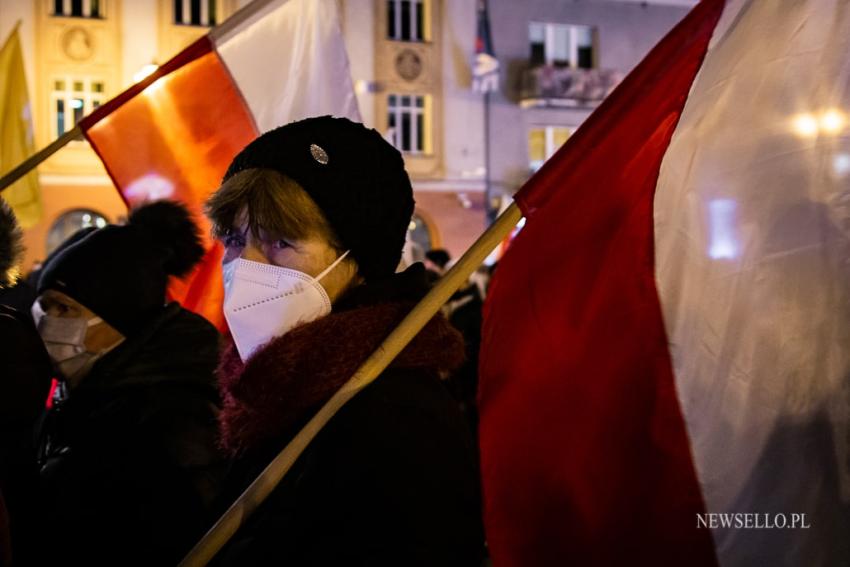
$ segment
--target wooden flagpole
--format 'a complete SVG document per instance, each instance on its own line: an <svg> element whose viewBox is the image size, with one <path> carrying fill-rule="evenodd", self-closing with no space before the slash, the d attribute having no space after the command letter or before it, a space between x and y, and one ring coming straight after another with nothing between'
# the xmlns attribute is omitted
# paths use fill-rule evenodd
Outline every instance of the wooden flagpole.
<svg viewBox="0 0 850 567"><path fill-rule="evenodd" d="M21 163L0 178L0 193L8 187L70 142L82 138L84 134L78 124L72 129L60 136L50 144ZM211 37L219 38L231 32L244 22L262 13L275 0L255 0L240 9L221 24L208 32ZM160 67L159 72L154 73L137 83L130 85L126 90L112 98L110 102L118 98L131 96L142 91L149 85L171 70L169 64L180 56L184 52L181 51ZM281 4L290 0L280 0Z"/></svg>
<svg viewBox="0 0 850 567"><path fill-rule="evenodd" d="M0 193L16 181L21 178L64 146L71 141L81 137L82 133L79 127L75 125L75 127L58 138L46 147L30 157L0 178ZM18 30L22 21L18 19L11 33L13 34Z"/></svg>
<svg viewBox="0 0 850 567"><path fill-rule="evenodd" d="M44 148L31 156L6 174L0 177L0 193L4 190L70 142L82 138L82 132L79 126L77 125Z"/></svg>
<svg viewBox="0 0 850 567"><path fill-rule="evenodd" d="M512 203L438 282L435 286L392 332L377 349L360 367L351 378L317 413L251 484L180 563L180 567L204 567L226 543L275 488L308 445L341 407L361 390L377 378L391 362L430 320L458 288L467 281L470 275L513 229L522 216L517 203Z"/></svg>

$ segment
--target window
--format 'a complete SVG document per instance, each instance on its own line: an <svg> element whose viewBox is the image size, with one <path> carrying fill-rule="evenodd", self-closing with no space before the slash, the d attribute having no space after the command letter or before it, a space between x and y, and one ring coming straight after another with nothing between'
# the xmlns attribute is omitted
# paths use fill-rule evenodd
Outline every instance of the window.
<svg viewBox="0 0 850 567"><path fill-rule="evenodd" d="M387 38L402 41L426 41L426 21L425 0L388 0L388 8L387 17L388 28Z"/></svg>
<svg viewBox="0 0 850 567"><path fill-rule="evenodd" d="M54 137L58 137L70 130L86 115L102 104L106 98L103 81L89 78L69 77L54 78L51 96L51 121Z"/></svg>
<svg viewBox="0 0 850 567"><path fill-rule="evenodd" d="M173 0L173 9L174 23L178 25L209 26L207 27L215 26L219 20L218 0Z"/></svg>
<svg viewBox="0 0 850 567"><path fill-rule="evenodd" d="M431 118L431 101L428 95L409 95L389 94L388 99L388 116L389 138L395 147L404 152L412 154L431 154L432 148L430 128Z"/></svg>
<svg viewBox="0 0 850 567"><path fill-rule="evenodd" d="M544 127L534 127L529 130L528 138L529 164L532 171L539 169L566 141L575 130L569 127L555 126L546 126Z"/></svg>
<svg viewBox="0 0 850 567"><path fill-rule="evenodd" d="M414 214L409 224L402 256L403 265L409 266L417 262L424 262L425 258L425 252L433 247L436 236L436 227L433 227L429 221L419 214L419 209Z"/></svg>
<svg viewBox="0 0 850 567"><path fill-rule="evenodd" d="M416 261L420 261L424 259L424 253L432 248L432 241L431 230L428 224L424 218L415 212L408 227L409 239L412 243L415 243L421 253L421 258L417 258Z"/></svg>
<svg viewBox="0 0 850 567"><path fill-rule="evenodd" d="M53 0L53 16L70 17L97 18L102 18L105 16L104 3L102 0Z"/></svg>
<svg viewBox="0 0 850 567"><path fill-rule="evenodd" d="M588 26L532 22L529 26L529 34L532 65L552 65L556 66L589 69L594 67L593 29Z"/></svg>
<svg viewBox="0 0 850 567"><path fill-rule="evenodd" d="M46 248L46 255L50 254L66 240L80 229L92 227L100 228L105 227L108 223L107 219L102 215L96 211L84 209L76 209L65 213L58 217L49 230L47 237Z"/></svg>

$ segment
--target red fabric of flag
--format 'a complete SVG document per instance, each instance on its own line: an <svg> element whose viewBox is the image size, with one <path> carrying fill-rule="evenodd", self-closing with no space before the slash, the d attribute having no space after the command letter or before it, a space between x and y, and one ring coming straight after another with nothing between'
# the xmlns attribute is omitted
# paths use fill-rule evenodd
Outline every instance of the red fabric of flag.
<svg viewBox="0 0 850 567"><path fill-rule="evenodd" d="M109 106L87 118L83 125L84 131L128 205L164 198L179 200L188 205L201 225L206 243L207 254L191 276L184 280L173 280L169 288L170 297L179 301L188 309L198 312L221 328L225 326L220 307L223 292L220 273L221 247L209 239L209 226L202 213L202 206L206 198L218 185L231 159L258 134L253 119L221 60L205 37L170 61L143 90L131 91L110 102Z"/></svg>
<svg viewBox="0 0 850 567"><path fill-rule="evenodd" d="M664 38L555 156L530 181L516 197L528 221L500 263L486 304L480 371L480 439L487 538L496 567L575 565L715 565L716 561L709 529L697 530L697 514L705 511L678 402L654 275L653 200L660 165L723 7L723 1L704 1Z"/></svg>

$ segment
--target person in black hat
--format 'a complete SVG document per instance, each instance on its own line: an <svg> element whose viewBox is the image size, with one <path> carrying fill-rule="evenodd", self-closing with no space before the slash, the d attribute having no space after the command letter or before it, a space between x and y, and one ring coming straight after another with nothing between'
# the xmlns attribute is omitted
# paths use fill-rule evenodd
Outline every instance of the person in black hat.
<svg viewBox="0 0 850 567"><path fill-rule="evenodd" d="M225 348L218 372L223 405L220 417L221 445L236 460L223 507L230 504L367 358L429 288L421 263L396 274L414 205L411 185L400 153L373 130L343 118L319 117L289 124L260 136L234 159L216 193L208 201L207 212L224 247L225 313L233 343ZM483 543L474 442L455 404L438 378L463 362L463 340L442 316L435 317L379 378L341 409L314 440L281 483L219 555L216 565L479 565Z"/></svg>
<svg viewBox="0 0 850 567"><path fill-rule="evenodd" d="M209 322L174 303L165 303L168 277L186 275L204 254L197 229L188 211L178 204L162 201L132 211L127 225L80 231L46 262L40 277L33 316L61 382L45 420L39 439L45 534L41 537L52 544L43 547L38 564L133 565L175 565L207 527L209 506L216 496L216 470L220 459L215 448L217 397L213 374L217 358L219 334Z"/></svg>
<svg viewBox="0 0 850 567"><path fill-rule="evenodd" d="M451 258L447 250L439 248L428 250L425 254L426 263L425 261L426 269L432 270L439 276L444 275Z"/></svg>

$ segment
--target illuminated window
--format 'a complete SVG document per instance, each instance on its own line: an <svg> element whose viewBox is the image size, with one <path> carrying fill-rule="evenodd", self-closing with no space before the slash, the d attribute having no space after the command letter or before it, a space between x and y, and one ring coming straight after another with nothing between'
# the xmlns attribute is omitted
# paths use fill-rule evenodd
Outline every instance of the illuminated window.
<svg viewBox="0 0 850 567"><path fill-rule="evenodd" d="M594 67L594 55L593 28L588 26L532 22L529 26L529 35L532 65L552 65L556 66L589 69Z"/></svg>
<svg viewBox="0 0 850 567"><path fill-rule="evenodd" d="M51 95L51 125L53 137L57 137L72 129L81 119L103 103L106 98L103 80L96 79L73 77L60 77L54 79Z"/></svg>
<svg viewBox="0 0 850 567"><path fill-rule="evenodd" d="M67 239L78 231L84 228L94 227L99 228L105 227L108 223L106 217L96 211L83 209L76 209L63 214L56 219L49 230L47 238L45 255L49 255Z"/></svg>
<svg viewBox="0 0 850 567"><path fill-rule="evenodd" d="M423 251L423 258L424 256L424 251L429 251L432 247L432 241L431 228L424 218L418 214L415 213L412 218L408 229L409 233L409 239L418 246L421 251Z"/></svg>
<svg viewBox="0 0 850 567"><path fill-rule="evenodd" d="M417 42L427 40L427 16L425 0L388 0L387 25L387 37L392 40Z"/></svg>
<svg viewBox="0 0 850 567"><path fill-rule="evenodd" d="M219 0L173 0L173 23L180 25L205 26L209 27L214 26L220 21L219 15L218 4Z"/></svg>
<svg viewBox="0 0 850 567"><path fill-rule="evenodd" d="M395 147L404 152L412 154L430 154L432 150L431 129L431 97L427 95L412 95L390 94L388 98L388 116L389 138Z"/></svg>
<svg viewBox="0 0 850 567"><path fill-rule="evenodd" d="M105 18L105 4L104 0L53 0L53 16L66 17L101 18Z"/></svg>
<svg viewBox="0 0 850 567"><path fill-rule="evenodd" d="M528 136L529 164L532 171L539 169L566 141L573 132L573 128L559 126L531 127Z"/></svg>

